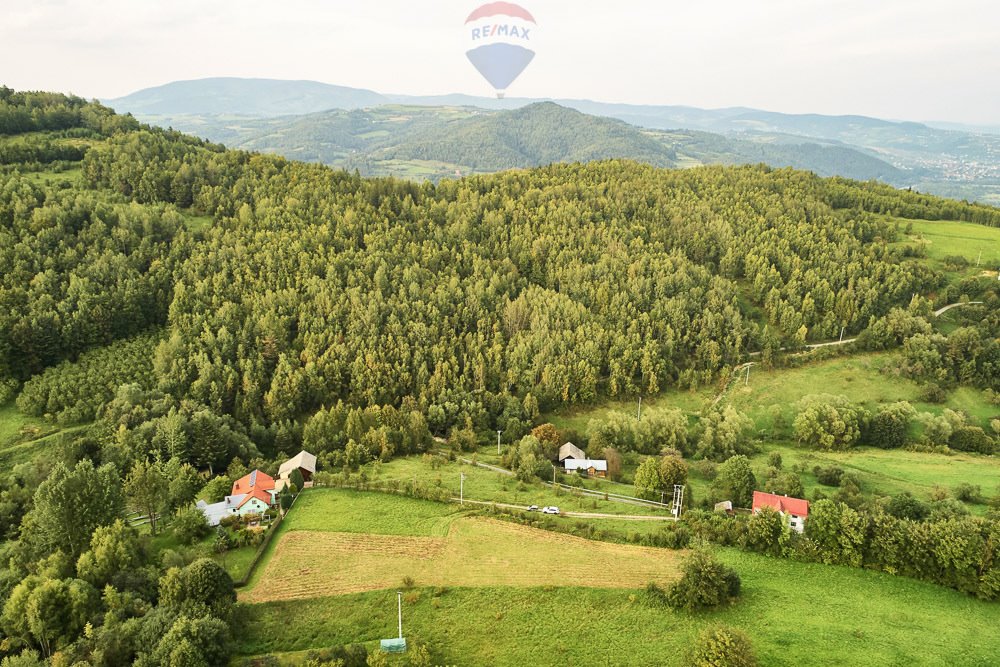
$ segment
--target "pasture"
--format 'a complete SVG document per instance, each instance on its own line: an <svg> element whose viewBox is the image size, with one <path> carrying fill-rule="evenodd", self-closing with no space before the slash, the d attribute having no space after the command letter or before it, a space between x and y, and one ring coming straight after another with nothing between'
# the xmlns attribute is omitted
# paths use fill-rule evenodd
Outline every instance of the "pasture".
<svg viewBox="0 0 1000 667"><path fill-rule="evenodd" d="M912 225L909 240L918 242L925 247L928 258L939 261L950 256L962 256L974 267L981 251L982 253L981 268L996 271L1000 264L1000 228L990 227L970 222L913 220L898 219L899 224L904 228L908 224Z"/></svg>
<svg viewBox="0 0 1000 667"><path fill-rule="evenodd" d="M762 665L840 664L889 665L988 665L999 650L1000 607L930 584L869 571L768 558L731 549L718 549L719 555L742 575L744 597L732 607L704 614L678 613L653 602L641 589L649 578L672 575L681 552L600 543L470 516L451 506L379 494L315 489L304 493L282 528L283 533L253 588L240 594L248 603L236 649L240 655L285 654L290 665L302 660L305 650L361 642L373 647L379 638L396 636L395 593L408 575L416 584L404 594L404 634L413 642L427 642L435 664L490 665L564 665L569 664L678 665L689 642L704 626L719 622L739 627L750 635ZM384 502L392 509L365 521L369 509Z"/></svg>

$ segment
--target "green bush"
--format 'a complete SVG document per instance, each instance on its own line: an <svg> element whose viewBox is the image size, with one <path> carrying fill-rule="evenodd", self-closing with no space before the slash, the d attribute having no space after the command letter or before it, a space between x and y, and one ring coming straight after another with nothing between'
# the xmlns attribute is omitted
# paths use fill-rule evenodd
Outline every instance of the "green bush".
<svg viewBox="0 0 1000 667"><path fill-rule="evenodd" d="M697 549L685 561L682 567L682 578L671 585L667 593L667 602L671 607L688 611L696 611L716 608L732 602L739 597L741 584L740 577L735 570L723 564L710 552L705 549Z"/></svg>
<svg viewBox="0 0 1000 667"><path fill-rule="evenodd" d="M961 483L954 488L954 497L963 502L978 504L983 503L984 499L982 493L981 487L977 485L973 485L969 483Z"/></svg>
<svg viewBox="0 0 1000 667"><path fill-rule="evenodd" d="M835 487L840 486L845 471L840 467L834 466L823 467L815 466L812 470L818 481L822 485Z"/></svg>
<svg viewBox="0 0 1000 667"><path fill-rule="evenodd" d="M722 626L709 627L702 632L685 657L684 665L688 667L755 667L757 663L749 638L742 632L733 628Z"/></svg>
<svg viewBox="0 0 1000 667"><path fill-rule="evenodd" d="M189 506L178 509L173 520L172 529L174 534L182 544L193 544L209 533L211 529L204 514L198 507Z"/></svg>

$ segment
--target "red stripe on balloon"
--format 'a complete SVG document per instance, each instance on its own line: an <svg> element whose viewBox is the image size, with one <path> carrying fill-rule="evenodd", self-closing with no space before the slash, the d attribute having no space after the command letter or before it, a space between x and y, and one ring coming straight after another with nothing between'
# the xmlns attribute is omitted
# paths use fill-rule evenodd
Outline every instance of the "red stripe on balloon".
<svg viewBox="0 0 1000 667"><path fill-rule="evenodd" d="M525 9L515 4L507 2L493 2L482 6L473 11L466 20L467 23L486 17L497 15L505 15L530 21L535 24L533 16Z"/></svg>

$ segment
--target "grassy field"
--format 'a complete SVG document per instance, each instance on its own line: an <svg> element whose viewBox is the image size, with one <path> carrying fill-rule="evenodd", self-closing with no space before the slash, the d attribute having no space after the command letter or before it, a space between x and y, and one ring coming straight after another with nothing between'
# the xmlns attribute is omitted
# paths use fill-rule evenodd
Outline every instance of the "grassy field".
<svg viewBox="0 0 1000 667"><path fill-rule="evenodd" d="M877 495L897 495L906 491L923 500L930 500L932 489L939 485L951 492L958 484L965 482L980 486L986 498L1000 493L1000 459L963 453L949 455L863 448L846 452L818 452L787 444L769 445L751 460L759 478L767 466L767 454L772 451L781 452L784 468L788 469L800 463L808 469L801 477L808 498L818 489L831 496L837 489L820 485L811 471L817 465L822 467L837 466L856 474L865 493ZM706 492L710 483L694 473L691 483L697 498L698 491ZM969 505L973 513L983 513L987 509L985 505Z"/></svg>
<svg viewBox="0 0 1000 667"><path fill-rule="evenodd" d="M904 228L908 224L912 225L911 233L907 236L910 241L917 241L925 246L928 258L939 261L948 256L963 256L974 268L981 250L982 254L981 268L996 271L1000 264L1000 228L990 227L968 222L909 220L898 219L899 224ZM978 273L973 270L972 275Z"/></svg>
<svg viewBox="0 0 1000 667"><path fill-rule="evenodd" d="M637 413L638 404L636 399L609 399L593 405L572 406L559 409L543 417L560 429L570 429L582 433L587 433L590 420L595 419L599 421L606 419L611 413L618 412L634 418ZM669 409L680 409L687 413L697 413L709 406L717 392L716 387L696 391L667 390L656 396L642 398L642 415L651 416Z"/></svg>
<svg viewBox="0 0 1000 667"><path fill-rule="evenodd" d="M30 417L20 412L12 402L0 406L0 447L4 447L33 438L53 429L52 425L39 418Z"/></svg>
<svg viewBox="0 0 1000 667"><path fill-rule="evenodd" d="M794 417L794 404L805 395L819 393L841 395L870 409L882 404L903 400L911 401L918 410L939 413L945 408L963 411L986 427L989 419L1000 416L1000 408L989 403L981 391L966 387L960 387L950 392L942 405L934 405L920 402L920 387L914 381L894 375L892 371L898 364L898 353L861 354L816 361L797 367L766 370L758 366L751 368L749 383L733 382L718 405L729 404L753 418L759 430L771 431L775 410L787 418ZM557 410L542 417L559 428L587 433L590 420L606 420L609 414L617 412L634 419L638 403L634 400L610 399L596 404ZM694 392L670 390L653 397L643 397L642 416L652 416L667 409L679 409L691 415L698 414L710 405L720 390L715 386Z"/></svg>
<svg viewBox="0 0 1000 667"><path fill-rule="evenodd" d="M404 596L404 632L412 641L428 642L436 663L470 665L677 664L693 636L705 625L720 622L740 627L751 636L762 665L845 664L856 665L990 665L1000 649L1000 608L930 584L867 571L778 560L732 550L718 550L722 557L742 574L744 598L731 608L700 615L681 614L651 603L639 587L678 557L678 552L599 543L464 515L451 506L374 494L319 489L305 492L283 526L283 537L251 594L271 591L270 602L247 605L238 654L289 653L289 664L302 657L291 652L357 642L371 643L395 635L395 592L403 576L413 575L417 585ZM379 590L331 596L360 581L384 587ZM465 541L459 562L440 561L439 554ZM374 517L368 512L385 501L392 509ZM281 596L271 586L298 588L294 595Z"/></svg>
<svg viewBox="0 0 1000 667"><path fill-rule="evenodd" d="M464 497L469 500L504 503L526 506L534 504L539 506L554 505L565 511L630 515L635 514L657 514L658 510L642 506L621 504L598 497L577 496L573 491L555 490L539 482L523 483L510 476L479 467L453 462L440 462L437 469L420 457L406 457L392 460L380 465L377 480L416 480L448 490L453 497L459 497L461 475L465 475L464 486ZM586 483L587 487L625 495L633 495L634 489L629 485L591 480ZM483 447L476 456L481 462L498 465L500 461L491 447Z"/></svg>
<svg viewBox="0 0 1000 667"><path fill-rule="evenodd" d="M1000 415L1000 407L989 404L982 392L971 388L961 387L949 393L943 404L935 405L920 402L920 387L911 380L894 375L891 371L898 365L898 353L884 353L840 357L808 364L795 368L766 370L754 367L751 371L749 384L736 383L726 394L724 401L754 419L758 429L770 432L773 428L773 415L779 411L788 423L795 417L794 404L805 395L820 393L843 395L853 402L863 405L870 410L884 404L904 400L911 402L918 410L939 413L946 408L965 412L982 426L988 427L988 419Z"/></svg>
<svg viewBox="0 0 1000 667"><path fill-rule="evenodd" d="M82 429L86 425L67 428L62 428L38 418L23 415L12 403L0 406L0 470L9 470L15 465L29 462L42 453L52 450L59 445L62 435Z"/></svg>
<svg viewBox="0 0 1000 667"><path fill-rule="evenodd" d="M254 587L239 592L242 600L254 602L309 598L384 589L399 585L407 576L422 586L448 587L485 585L522 587L541 586L584 586L637 588L652 580L665 585L677 577L679 552L593 541L483 517L467 517L454 520L446 537L307 531L285 532ZM580 576L588 572L616 572L612 581Z"/></svg>

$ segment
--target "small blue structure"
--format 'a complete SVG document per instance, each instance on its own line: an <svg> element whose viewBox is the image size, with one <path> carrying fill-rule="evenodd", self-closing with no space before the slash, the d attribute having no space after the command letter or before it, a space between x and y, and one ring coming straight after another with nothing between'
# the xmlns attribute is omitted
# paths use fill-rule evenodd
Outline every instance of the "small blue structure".
<svg viewBox="0 0 1000 667"><path fill-rule="evenodd" d="M398 614L398 630L399 636L396 638L380 640L380 646L381 650L387 653L404 653L407 649L406 639L403 637L402 628L402 609L401 605L402 599L402 592L397 590Z"/></svg>
<svg viewBox="0 0 1000 667"><path fill-rule="evenodd" d="M406 639L401 637L400 638L386 639L380 640L380 646L381 650L387 653L401 653L405 652L407 648Z"/></svg>

